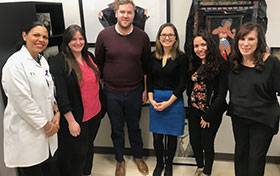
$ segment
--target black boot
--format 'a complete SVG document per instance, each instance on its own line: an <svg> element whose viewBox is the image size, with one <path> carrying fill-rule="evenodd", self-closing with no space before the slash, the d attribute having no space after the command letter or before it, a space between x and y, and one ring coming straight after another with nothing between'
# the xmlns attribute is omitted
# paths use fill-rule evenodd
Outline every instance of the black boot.
<svg viewBox="0 0 280 176"><path fill-rule="evenodd" d="M161 176L161 174L163 170L164 166L163 162L157 162L156 166L153 172L153 176Z"/></svg>
<svg viewBox="0 0 280 176"><path fill-rule="evenodd" d="M173 174L172 164L171 167L166 166L165 168L164 175L165 176L172 176Z"/></svg>
<svg viewBox="0 0 280 176"><path fill-rule="evenodd" d="M163 135L161 134L153 133L153 137L154 141L153 142L156 156L156 160L157 160L156 166L153 172L153 176L161 176L161 174L163 170L164 166L163 157L164 148L163 141Z"/></svg>
<svg viewBox="0 0 280 176"><path fill-rule="evenodd" d="M173 171L172 167L174 156L176 151L177 143L177 136L168 135L167 138L168 136L167 152L167 157L165 169L164 176L171 176L173 175Z"/></svg>

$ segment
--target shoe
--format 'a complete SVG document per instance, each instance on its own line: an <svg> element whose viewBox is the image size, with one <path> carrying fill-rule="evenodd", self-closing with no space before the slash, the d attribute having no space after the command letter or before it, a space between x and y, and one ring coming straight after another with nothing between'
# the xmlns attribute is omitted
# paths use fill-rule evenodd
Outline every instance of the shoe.
<svg viewBox="0 0 280 176"><path fill-rule="evenodd" d="M161 174L163 170L164 166L164 164L156 164L156 166L153 172L153 176L161 176Z"/></svg>
<svg viewBox="0 0 280 176"><path fill-rule="evenodd" d="M117 162L116 167L115 176L125 176L125 161L121 161L123 162Z"/></svg>
<svg viewBox="0 0 280 176"><path fill-rule="evenodd" d="M133 158L134 161L137 166L138 169L140 173L142 173L144 175L148 175L149 174L149 170L147 165L143 159L135 158Z"/></svg>
<svg viewBox="0 0 280 176"><path fill-rule="evenodd" d="M203 168L197 168L194 174L194 176L201 176L201 175L203 172Z"/></svg>

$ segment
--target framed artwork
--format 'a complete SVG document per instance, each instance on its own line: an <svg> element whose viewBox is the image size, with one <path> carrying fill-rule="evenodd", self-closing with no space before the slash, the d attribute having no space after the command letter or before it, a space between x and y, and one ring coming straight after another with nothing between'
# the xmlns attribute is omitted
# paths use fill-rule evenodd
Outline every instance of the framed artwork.
<svg viewBox="0 0 280 176"><path fill-rule="evenodd" d="M240 1L236 0L200 0L200 5L203 6L211 6L224 5L228 5L230 3L232 5L246 5L251 4L253 3L249 0L248 1L244 0Z"/></svg>
<svg viewBox="0 0 280 176"><path fill-rule="evenodd" d="M277 56L280 61L280 47L272 47L270 48L271 50L271 54Z"/></svg>
<svg viewBox="0 0 280 176"><path fill-rule="evenodd" d="M100 12L106 9L111 8L111 6L114 2L114 0L79 0L80 14L81 20L81 24L85 31L89 45L90 46L95 47L95 42L100 31L104 29L104 24L101 23L100 18ZM159 28L163 23L170 22L170 0L152 0L154 1L146 0L134 0L135 5L143 9L147 10L147 18L145 24L144 30L148 35L150 39L152 45L154 45L156 38L156 34Z"/></svg>
<svg viewBox="0 0 280 176"><path fill-rule="evenodd" d="M219 47L221 54L225 60L228 60L228 56L230 55L233 41L234 38L236 33L240 26L246 22L250 21L252 16L252 7L250 6L234 6L230 7L201 7L202 12L203 10L205 29L206 29L212 34L214 39L217 43ZM223 9L229 11L226 13L220 11L223 10Z"/></svg>
<svg viewBox="0 0 280 176"><path fill-rule="evenodd" d="M51 15L50 13L36 13L38 21L42 23L47 27L50 32L50 36L54 35L53 34L52 30Z"/></svg>
<svg viewBox="0 0 280 176"><path fill-rule="evenodd" d="M228 16L218 15L210 15L206 16L206 29L212 34L214 39L218 45L220 50L221 54L226 61L228 59L227 58L231 52L232 43L235 36L237 30L242 23L243 21L243 16L241 15L232 15Z"/></svg>
<svg viewBox="0 0 280 176"><path fill-rule="evenodd" d="M175 164L192 165L196 165L196 161L195 160L194 155L190 142L188 124L188 119L185 119L185 123L184 134L180 136L178 136L177 145L177 147L173 162Z"/></svg>
<svg viewBox="0 0 280 176"><path fill-rule="evenodd" d="M262 25L265 29L267 28L266 7L265 1L244 0L193 0L189 16L187 22L185 45L184 49L186 53L190 53L190 48L191 40L196 33L200 30L207 30L211 33L219 46L220 52L224 59L228 61L228 57L231 53L233 40L237 31L241 25L245 23L250 21L257 22Z"/></svg>

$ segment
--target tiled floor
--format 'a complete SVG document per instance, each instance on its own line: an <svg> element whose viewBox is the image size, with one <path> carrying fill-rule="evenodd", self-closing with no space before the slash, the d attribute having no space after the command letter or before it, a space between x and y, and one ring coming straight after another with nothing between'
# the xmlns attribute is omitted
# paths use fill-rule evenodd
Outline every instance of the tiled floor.
<svg viewBox="0 0 280 176"><path fill-rule="evenodd" d="M115 160L113 155L96 154L94 160L93 172L92 176L114 176L115 168ZM233 162L221 161L215 161L213 167L212 176L234 176L233 167ZM173 175L176 176L193 176L194 172L195 172L196 168L195 166L179 165L174 165L173 168ZM125 157L126 163L126 176L143 176L138 171L135 165L131 156L127 156ZM280 174L280 165L271 164L267 164L266 169L265 176L279 176ZM155 166L155 157L147 157L145 158L144 158L148 165L150 170L149 176L152 176L152 172Z"/></svg>

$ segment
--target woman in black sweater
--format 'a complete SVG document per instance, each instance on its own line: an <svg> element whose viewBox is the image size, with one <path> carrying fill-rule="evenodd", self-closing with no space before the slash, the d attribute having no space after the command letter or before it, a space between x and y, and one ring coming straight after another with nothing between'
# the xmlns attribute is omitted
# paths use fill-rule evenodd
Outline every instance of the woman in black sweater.
<svg viewBox="0 0 280 176"><path fill-rule="evenodd" d="M191 44L191 52L189 68L189 72L187 88L187 94L189 98L188 105L189 103L189 124L190 140L194 153L198 168L195 174L197 176L203 176L211 174L214 157L214 140L222 119L222 115L227 108L227 104L225 100L227 91L228 64L224 61L215 42L210 34L206 31L199 31L194 37Z"/></svg>
<svg viewBox="0 0 280 176"><path fill-rule="evenodd" d="M179 50L179 40L177 31L174 25L169 23L166 23L161 26L157 34L156 46L156 50L152 55L150 61L147 79L147 85L148 95L150 102L150 131L153 132L153 140L157 161L156 167L153 173L153 176L160 176L164 166L163 157L164 151L163 138L165 134L168 140L166 154L167 152L167 157L164 176L172 176L172 163L176 151L177 141L177 136L183 135L184 127L184 121L185 117L183 99L182 94L185 89L186 81L186 74L187 70L185 54Z"/></svg>
<svg viewBox="0 0 280 176"><path fill-rule="evenodd" d="M229 109L227 114L232 117L232 122L235 141L235 174L238 176L263 176L265 167L265 158L274 134L276 134L278 130L280 111L279 104L277 100L276 94L280 92L280 84L279 80L280 70L280 63L277 57L270 55L267 51L267 46L264 33L262 27L254 23L250 22L241 26L234 40L234 45L231 58L232 66L229 75L229 86L230 98Z"/></svg>

